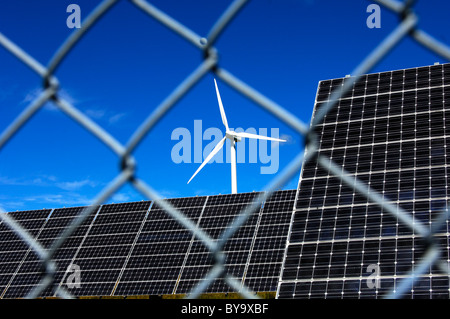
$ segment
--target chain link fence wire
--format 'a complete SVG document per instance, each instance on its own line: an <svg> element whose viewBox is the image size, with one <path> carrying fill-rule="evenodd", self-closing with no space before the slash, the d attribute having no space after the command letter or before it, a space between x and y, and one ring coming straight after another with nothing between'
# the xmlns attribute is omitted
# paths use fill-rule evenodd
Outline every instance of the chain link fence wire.
<svg viewBox="0 0 450 319"><path fill-rule="evenodd" d="M120 188L128 183L144 196L162 207L176 220L203 242L210 252L214 255L215 265L200 283L188 294L187 298L197 298L217 277L223 277L227 283L245 298L256 298L255 294L226 272L224 265L225 259L222 249L228 240L276 189L280 189L299 172L303 163L312 159L318 160L321 165L359 193L376 203L427 240L429 244L422 260L396 288L387 298L400 298L431 265L437 265L443 273L448 274L447 262L440 260L441 252L434 239L434 235L450 216L448 210L443 211L430 229L399 207L386 202L382 196L357 179L352 178L328 158L318 154L317 140L314 134L314 126L321 121L329 110L333 108L340 97L345 95L362 75L367 73L395 47L405 37L410 37L436 54L450 61L450 48L419 28L417 16L413 9L415 1L379 0L374 1L399 15L399 25L353 70L351 78L338 93L333 93L326 105L319 110L309 126L284 108L244 82L219 65L218 50L213 46L225 29L245 6L248 0L235 0L215 23L206 37L202 37L145 0L128 0L135 6L194 46L203 53L203 59L195 69L162 101L136 130L126 145L120 143L110 134L75 107L60 94L60 84L54 74L65 58L87 32L94 28L96 24L119 0L103 0L84 20L80 29L76 29L58 49L46 67L0 32L0 45L42 78L42 91L0 135L0 150L11 141L17 132L48 102L52 103L70 118L98 139L115 153L121 165L120 173L96 196L91 205L82 211L64 231L49 249L45 249L21 226L0 208L0 219L14 231L30 248L42 263L44 271L39 285L27 294L26 298L35 298L54 281L55 265L52 259L56 251L97 207L107 201ZM133 152L159 121L209 72L213 72L215 76L246 97L288 125L304 139L306 152L302 151L266 186L253 204L247 206L236 218L226 232L216 241L167 201L163 200L161 195L136 174L136 162L133 157ZM57 296L64 298L72 297L65 289L57 289Z"/></svg>

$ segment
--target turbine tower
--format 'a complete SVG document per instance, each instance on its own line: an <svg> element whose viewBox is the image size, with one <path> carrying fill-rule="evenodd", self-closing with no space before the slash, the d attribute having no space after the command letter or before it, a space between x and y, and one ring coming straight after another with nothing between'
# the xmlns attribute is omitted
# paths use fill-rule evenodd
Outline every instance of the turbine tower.
<svg viewBox="0 0 450 319"><path fill-rule="evenodd" d="M218 102L223 123L226 129L225 136L215 147L203 162L187 183L189 183L197 174L222 148L227 138L230 140L231 173L231 178L232 194L236 194L237 192L236 162L236 143L240 141L243 138L248 138L268 140L281 142L285 142L285 140L269 137L243 132L234 132L229 129L227 120L217 84L215 78L214 80L215 86Z"/></svg>

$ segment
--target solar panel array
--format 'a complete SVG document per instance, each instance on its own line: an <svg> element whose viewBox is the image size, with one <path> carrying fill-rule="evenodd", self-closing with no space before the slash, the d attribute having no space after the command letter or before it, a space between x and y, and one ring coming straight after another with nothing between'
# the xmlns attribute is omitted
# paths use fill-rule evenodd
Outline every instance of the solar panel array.
<svg viewBox="0 0 450 319"><path fill-rule="evenodd" d="M187 293L201 281L213 265L213 258L204 245L160 207L149 201L102 205L69 237L53 257L57 267L54 284L42 293L42 297L54 296L57 289L64 288L75 296L144 295L179 294ZM276 291L296 190L274 192L224 246L227 270L255 291ZM4 225L0 223L0 292L2 298L22 298L40 283L42 276L41 262L19 238ZM258 192L240 194L168 199L170 203L208 233L212 238L217 239L244 207L254 202ZM49 248L73 219L80 214L85 207L9 213L27 229L43 247ZM233 292L221 277L208 288L207 292ZM74 285L73 274L79 269L79 285Z"/></svg>
<svg viewBox="0 0 450 319"><path fill-rule="evenodd" d="M314 128L319 138L319 153L328 157L348 172L350 176L361 180L384 196L392 203L400 206L422 222L431 226L433 218L445 207L450 195L448 183L450 144L450 64L445 64L366 75L355 83L352 90L342 97L321 123ZM393 289L411 268L422 258L426 243L401 222L361 194L356 193L338 178L331 176L315 159L304 164L300 178L292 225L286 250L282 275L277 293L278 298L376 298ZM449 298L449 278L432 267L410 291L406 298ZM320 82L316 99L314 114L321 108L335 90L340 90L349 77ZM449 221L438 236L444 260L449 260ZM381 277L378 288L372 280L375 269Z"/></svg>

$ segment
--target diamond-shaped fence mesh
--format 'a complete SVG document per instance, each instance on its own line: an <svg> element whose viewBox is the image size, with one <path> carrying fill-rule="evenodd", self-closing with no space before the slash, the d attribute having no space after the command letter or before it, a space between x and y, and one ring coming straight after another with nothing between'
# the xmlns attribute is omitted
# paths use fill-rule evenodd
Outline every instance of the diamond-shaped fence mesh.
<svg viewBox="0 0 450 319"><path fill-rule="evenodd" d="M119 188L128 183L139 192L165 209L169 214L197 237L215 257L215 265L200 283L187 295L191 298L196 298L218 277L225 278L226 282L245 298L254 298L255 294L225 272L223 249L225 244L266 198L270 197L273 191L282 187L299 171L303 163L314 158L332 174L338 177L357 192L365 196L414 230L416 234L428 239L429 246L420 262L387 298L401 297L416 279L432 265L436 265L447 275L448 264L440 259L440 250L434 240L434 234L448 218L448 211L443 211L440 217L431 229L427 227L397 206L384 201L383 196L367 187L363 182L348 177L348 174L326 157L317 153L316 139L314 135L314 126L319 123L340 97L346 94L361 75L367 73L405 37L410 37L436 54L450 61L450 49L427 33L419 29L417 16L413 9L414 1L375 0L380 4L399 15L400 21L398 25L353 71L351 80L347 81L343 88L330 97L329 102L317 112L310 126L306 124L278 104L245 83L220 65L217 51L214 45L225 29L248 1L244 0L235 0L215 23L206 37L202 37L145 0L129 0L132 4L203 52L203 59L190 75L181 82L164 101L153 110L125 145L117 141L114 137L84 114L60 94L61 90L58 80L54 75L57 68L85 34L116 4L119 0L103 0L89 15L78 29L60 46L46 67L0 32L0 45L42 78L43 90L7 128L0 134L0 151L9 142L14 143L13 137L47 102L51 102L71 119L79 124L113 151L121 165L121 171L95 198L91 205L82 211L64 231L62 235L48 249L44 249L34 238L13 219L1 209L0 219L7 225L28 245L43 264L41 283L26 296L33 299L53 283L56 268L52 259L56 251L96 208L108 200ZM217 77L241 94L272 114L292 128L305 139L308 152L298 154L264 189L255 202L244 209L221 236L219 240L213 240L199 227L161 197L159 193L137 175L135 169L136 163L132 155L136 148L163 116L209 72L213 72ZM70 298L71 294L60 288L57 292L59 297Z"/></svg>

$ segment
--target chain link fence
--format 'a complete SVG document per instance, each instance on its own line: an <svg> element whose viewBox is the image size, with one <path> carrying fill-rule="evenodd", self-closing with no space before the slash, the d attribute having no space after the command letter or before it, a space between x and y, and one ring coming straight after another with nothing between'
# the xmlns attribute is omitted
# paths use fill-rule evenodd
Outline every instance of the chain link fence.
<svg viewBox="0 0 450 319"><path fill-rule="evenodd" d="M404 38L409 36L422 45L438 55L450 61L450 48L446 46L424 31L419 29L417 16L413 9L415 1L409 0L402 2L395 0L373 0L397 14L400 19L399 25L353 70L351 80L347 81L342 90L332 95L326 105L318 111L311 125L307 125L290 112L250 86L219 65L218 53L214 45L225 29L233 20L248 1L244 0L235 0L231 4L216 22L206 37L202 37L157 8L145 0L129 0L132 4L203 52L203 59L199 64L146 119L125 145L120 143L110 134L75 107L60 94L61 90L58 79L53 75L65 58L89 30L116 4L119 0L104 0L95 8L83 22L81 28L73 32L55 53L48 65L44 66L0 32L0 45L42 78L43 90L0 135L0 151L14 136L48 101L52 103L70 118L79 124L113 151L121 165L120 172L95 198L91 205L79 214L49 249L45 249L21 226L0 208L0 219L12 229L32 250L40 259L44 269L40 284L28 294L26 298L37 298L43 290L54 282L55 264L52 259L56 251L96 208L109 199L119 188L128 183L144 196L160 205L175 219L202 241L215 258L215 265L201 282L188 294L188 298L197 298L217 277L224 277L227 283L245 298L256 298L255 294L225 272L223 248L225 244L246 221L262 202L272 195L274 190L279 189L298 173L304 161L315 159L332 174L338 177L357 192L364 195L414 230L416 234L428 239L428 248L420 264L416 266L388 298L400 298L416 279L432 265L437 265L444 273L448 274L448 264L440 259L440 250L434 239L434 235L448 218L448 210L442 212L431 229L400 208L384 201L383 197L359 181L349 177L345 172L328 158L317 154L317 141L313 131L314 125L321 122L326 113L335 106L337 100L348 92L361 75L366 74ZM212 239L200 228L182 213L161 197L159 193L136 174L136 162L133 157L133 153L137 147L169 110L209 72L213 72L216 76L235 90L284 122L304 138L308 153L301 152L266 186L255 202L244 209L217 241ZM70 298L71 294L60 288L57 292L59 297Z"/></svg>

